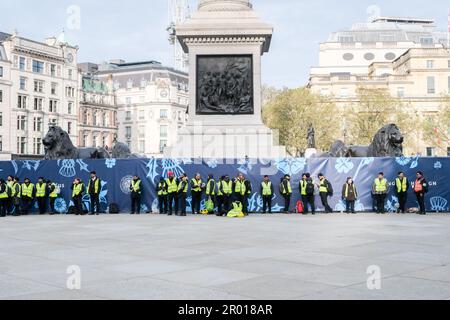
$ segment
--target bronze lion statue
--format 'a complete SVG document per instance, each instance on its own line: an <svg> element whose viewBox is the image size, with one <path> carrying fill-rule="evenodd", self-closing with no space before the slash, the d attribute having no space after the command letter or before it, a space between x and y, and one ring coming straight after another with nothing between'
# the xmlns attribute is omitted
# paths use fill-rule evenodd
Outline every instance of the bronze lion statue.
<svg viewBox="0 0 450 320"><path fill-rule="evenodd" d="M376 134L370 146L361 146L357 145L347 146L340 140L335 141L331 147L329 152L321 155L320 157L394 157L399 157L403 156L403 146L404 138L398 126L394 124L389 124L380 129Z"/></svg>
<svg viewBox="0 0 450 320"><path fill-rule="evenodd" d="M67 132L61 128L57 126L52 126L43 140L45 155L44 159L47 160L79 159L101 159L110 158L108 151L103 148L76 148L73 144Z"/></svg>
<svg viewBox="0 0 450 320"><path fill-rule="evenodd" d="M403 147L404 137L401 132L397 125L393 124L389 124L380 129L377 133L373 139L372 144L368 146L349 146L349 157L399 157L403 156Z"/></svg>

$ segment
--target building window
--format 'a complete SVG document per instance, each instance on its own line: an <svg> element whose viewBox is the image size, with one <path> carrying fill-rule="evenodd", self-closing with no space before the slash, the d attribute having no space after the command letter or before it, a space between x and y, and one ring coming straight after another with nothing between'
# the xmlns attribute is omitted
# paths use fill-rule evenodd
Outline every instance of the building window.
<svg viewBox="0 0 450 320"><path fill-rule="evenodd" d="M145 126L139 126L139 138L145 138Z"/></svg>
<svg viewBox="0 0 450 320"><path fill-rule="evenodd" d="M87 142L88 136L87 135L83 135L82 142L82 146L85 147L87 146Z"/></svg>
<svg viewBox="0 0 450 320"><path fill-rule="evenodd" d="M0 112L0 127L4 126L3 125L3 119L2 112Z"/></svg>
<svg viewBox="0 0 450 320"><path fill-rule="evenodd" d="M88 123L88 112L85 110L83 113L83 124L87 125Z"/></svg>
<svg viewBox="0 0 450 320"><path fill-rule="evenodd" d="M140 140L139 143L139 153L140 153L144 154L145 152L145 140Z"/></svg>
<svg viewBox="0 0 450 320"><path fill-rule="evenodd" d="M52 77L56 77L56 65L52 64L50 66L50 74Z"/></svg>
<svg viewBox="0 0 450 320"><path fill-rule="evenodd" d="M102 115L101 119L102 121L102 126L105 127L107 126L107 116L105 112L103 112Z"/></svg>
<svg viewBox="0 0 450 320"><path fill-rule="evenodd" d="M168 136L168 126L164 125L163 125L161 126L160 127L160 138L167 138Z"/></svg>
<svg viewBox="0 0 450 320"><path fill-rule="evenodd" d="M39 80L35 80L34 83L34 92L41 93L43 93L44 87L44 82Z"/></svg>
<svg viewBox="0 0 450 320"><path fill-rule="evenodd" d="M75 95L75 89L72 87L66 87L66 96L68 97L72 97L72 99Z"/></svg>
<svg viewBox="0 0 450 320"><path fill-rule="evenodd" d="M432 147L427 147L426 150L427 157L433 157L434 155L434 148Z"/></svg>
<svg viewBox="0 0 450 320"><path fill-rule="evenodd" d="M448 67L450 70L450 60L448 60Z"/></svg>
<svg viewBox="0 0 450 320"><path fill-rule="evenodd" d="M20 154L26 154L26 137L17 137L17 152Z"/></svg>
<svg viewBox="0 0 450 320"><path fill-rule="evenodd" d="M67 132L69 135L72 134L72 122L68 122L67 127Z"/></svg>
<svg viewBox="0 0 450 320"><path fill-rule="evenodd" d="M132 120L131 119L131 111L126 111L126 116L125 120L128 121Z"/></svg>
<svg viewBox="0 0 450 320"><path fill-rule="evenodd" d="M434 61L432 60L428 60L427 59L426 64L427 69L433 69L434 67Z"/></svg>
<svg viewBox="0 0 450 320"><path fill-rule="evenodd" d="M131 127L129 126L128 125L125 129L125 133L126 131L125 135L127 140L131 139L132 135Z"/></svg>
<svg viewBox="0 0 450 320"><path fill-rule="evenodd" d="M26 109L27 105L27 96L19 95L18 95L18 106L16 106L20 109Z"/></svg>
<svg viewBox="0 0 450 320"><path fill-rule="evenodd" d="M68 102L68 113L70 116L73 112L73 102Z"/></svg>
<svg viewBox="0 0 450 320"><path fill-rule="evenodd" d="M450 157L450 147L447 147L447 157Z"/></svg>
<svg viewBox="0 0 450 320"><path fill-rule="evenodd" d="M141 110L140 112L139 110L139 119L141 120L145 120L145 111Z"/></svg>
<svg viewBox="0 0 450 320"><path fill-rule="evenodd" d="M160 112L160 119L167 119L168 117L168 110L166 109L161 109Z"/></svg>
<svg viewBox="0 0 450 320"><path fill-rule="evenodd" d="M26 116L24 115L19 115L21 116L17 116L17 130L20 130L25 131L26 129Z"/></svg>
<svg viewBox="0 0 450 320"><path fill-rule="evenodd" d="M450 93L450 75L448 78L448 93Z"/></svg>
<svg viewBox="0 0 450 320"><path fill-rule="evenodd" d="M20 90L26 90L26 80L27 82L26 78L22 77L20 79L19 87L20 85Z"/></svg>
<svg viewBox="0 0 450 320"><path fill-rule="evenodd" d="M4 91L0 90L0 103L3 102L3 92Z"/></svg>
<svg viewBox="0 0 450 320"><path fill-rule="evenodd" d="M57 93L57 83L52 83L51 86L51 93L52 95L56 95Z"/></svg>
<svg viewBox="0 0 450 320"><path fill-rule="evenodd" d="M42 111L43 105L43 98L35 97L34 100L34 110L37 111Z"/></svg>
<svg viewBox="0 0 450 320"><path fill-rule="evenodd" d="M33 72L36 73L42 74L44 71L44 62L39 61L37 60L33 60Z"/></svg>
<svg viewBox="0 0 450 320"><path fill-rule="evenodd" d="M397 90L397 95L399 98L403 98L405 95L405 88L403 87L398 87Z"/></svg>
<svg viewBox="0 0 450 320"><path fill-rule="evenodd" d="M427 37L424 37L420 38L420 43L425 46L429 46L433 45L433 38Z"/></svg>
<svg viewBox="0 0 450 320"><path fill-rule="evenodd" d="M54 100L49 100L49 112L52 113L57 113L57 111L58 101Z"/></svg>
<svg viewBox="0 0 450 320"><path fill-rule="evenodd" d="M1 134L0 137L0 151L3 151L2 143L2 139L3 141Z"/></svg>
<svg viewBox="0 0 450 320"><path fill-rule="evenodd" d="M132 101L131 97L127 97L126 100L126 104L129 105L133 102Z"/></svg>
<svg viewBox="0 0 450 320"><path fill-rule="evenodd" d="M42 152L42 139L40 138L33 138L33 154L38 155L40 155Z"/></svg>
<svg viewBox="0 0 450 320"><path fill-rule="evenodd" d="M23 71L25 70L26 62L25 58L24 57L20 57L19 62L19 69Z"/></svg>
<svg viewBox="0 0 450 320"><path fill-rule="evenodd" d="M160 152L161 154L164 153L164 150L167 146L167 140L162 139L161 141L160 139Z"/></svg>
<svg viewBox="0 0 450 320"><path fill-rule="evenodd" d="M33 128L35 132L41 132L43 128L43 122L41 117L35 117L34 119L34 123Z"/></svg>
<svg viewBox="0 0 450 320"><path fill-rule="evenodd" d="M348 89L346 88L341 88L340 93L340 97L343 98L347 98L349 95Z"/></svg>
<svg viewBox="0 0 450 320"><path fill-rule="evenodd" d="M74 70L70 69L68 71L68 77L71 81L73 77L73 71Z"/></svg>
<svg viewBox="0 0 450 320"><path fill-rule="evenodd" d="M3 77L4 74L3 67L0 67L0 77Z"/></svg>
<svg viewBox="0 0 450 320"><path fill-rule="evenodd" d="M127 89L132 89L133 86L133 82L130 78L127 83Z"/></svg>
<svg viewBox="0 0 450 320"><path fill-rule="evenodd" d="M93 125L96 126L97 126L98 115L97 111L94 111L93 114Z"/></svg>
<svg viewBox="0 0 450 320"><path fill-rule="evenodd" d="M433 76L429 76L428 78L427 76L427 90L428 94L435 94L435 78Z"/></svg>

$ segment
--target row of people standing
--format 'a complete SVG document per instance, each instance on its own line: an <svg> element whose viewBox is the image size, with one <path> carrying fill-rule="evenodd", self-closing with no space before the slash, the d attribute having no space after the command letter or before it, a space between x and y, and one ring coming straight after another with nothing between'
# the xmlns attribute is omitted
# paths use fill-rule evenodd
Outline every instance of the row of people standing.
<svg viewBox="0 0 450 320"><path fill-rule="evenodd" d="M205 181L200 174L196 174L195 177L189 180L187 174L183 174L180 178L176 177L173 172L169 172L167 179L161 178L156 190L158 196L159 210L160 214L177 215L186 216L188 192L191 191L191 206L193 214L201 214L201 205L204 193L208 201L212 202L213 207L217 207L217 215L225 215L230 211L232 202L237 201L241 202L243 206L243 212L248 215L248 198L252 193L252 185L250 181L246 179L243 174L239 174L233 181L228 175L222 176L217 182L211 173Z"/></svg>
<svg viewBox="0 0 450 320"><path fill-rule="evenodd" d="M48 203L50 204L50 213L55 214L55 202L59 192L59 189L55 183L42 177L38 178L37 184L33 184L29 178L25 178L22 183L18 177L9 176L6 182L4 179L0 179L0 216L4 217L9 214L15 216L24 215L28 215L31 211L35 202L37 203L39 212L41 214L47 213Z"/></svg>

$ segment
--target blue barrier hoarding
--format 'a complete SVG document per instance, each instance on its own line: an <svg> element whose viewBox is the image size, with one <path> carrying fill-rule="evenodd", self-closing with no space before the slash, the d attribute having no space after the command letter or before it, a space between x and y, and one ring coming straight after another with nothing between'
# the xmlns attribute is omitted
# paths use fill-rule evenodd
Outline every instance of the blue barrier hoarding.
<svg viewBox="0 0 450 320"><path fill-rule="evenodd" d="M450 158L433 158L403 157L401 158L344 158L316 159L290 158L268 161L245 159L226 161L211 159L201 161L190 159L140 159L118 160L114 159L96 160L24 161L0 162L0 176L5 179L9 175L17 176L22 180L29 177L34 184L40 176L59 184L62 196L56 202L57 211L64 213L70 205L71 185L74 178L79 176L87 184L91 171L95 170L103 182L100 200L102 205L102 209L106 210L109 203L118 203L121 212L128 212L130 207L129 184L133 175L138 175L142 180L144 189L142 210L146 211L151 208L157 212L156 186L161 177L166 177L171 170L178 176L186 172L190 178L199 172L205 178L212 173L216 179L225 174L235 177L239 173L243 173L253 184L253 193L249 199L249 211L254 212L262 211L262 200L259 194L262 177L267 173L277 187L284 174L292 175L294 193L291 206L300 198L298 184L302 173L308 172L317 180L318 173L323 173L334 187L335 193L329 204L337 211L344 211L345 205L341 199L341 189L348 177L353 177L359 192L359 198L356 204L357 211L373 211L373 205L371 193L372 184L378 173L383 171L393 187L398 171L403 171L413 183L417 171L423 171L430 185L429 193L427 195L427 209L433 211L448 211L450 195L449 181L450 177ZM396 203L395 188L391 187L386 206L389 211L394 211ZM276 194L273 203L273 212L282 210L284 202L276 187ZM409 191L408 207L418 207L413 191ZM89 209L89 195L82 199ZM320 211L323 209L317 196L316 203ZM190 211L190 197L187 204Z"/></svg>

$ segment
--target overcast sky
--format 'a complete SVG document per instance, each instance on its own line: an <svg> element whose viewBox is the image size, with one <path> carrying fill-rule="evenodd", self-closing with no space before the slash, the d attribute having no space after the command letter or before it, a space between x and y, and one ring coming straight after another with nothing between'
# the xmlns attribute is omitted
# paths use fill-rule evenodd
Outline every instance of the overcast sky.
<svg viewBox="0 0 450 320"><path fill-rule="evenodd" d="M0 31L11 33L15 28L24 37L40 40L53 35L58 35L64 28L70 43L80 45L79 62L91 61L96 62L119 58L129 61L156 60L168 65L172 65L172 50L167 40L166 26L168 25L168 0L21 0L0 0ZM278 87L293 87L304 85L307 81L310 67L317 64L319 43L325 41L331 32L349 28L353 23L366 21L375 15L391 16L411 16L435 19L439 30L447 30L447 17L450 12L450 4L448 0L388 0L253 0L254 6L264 20L272 24L275 29L271 50L263 59L263 82ZM80 29L71 29L70 25L73 21L67 11L73 4L80 9ZM195 9L197 1L191 0L191 9Z"/></svg>

